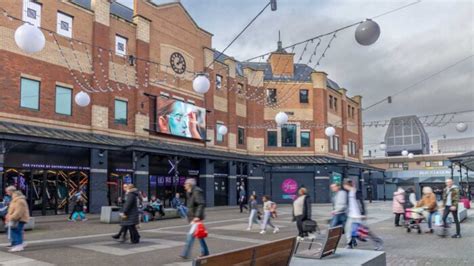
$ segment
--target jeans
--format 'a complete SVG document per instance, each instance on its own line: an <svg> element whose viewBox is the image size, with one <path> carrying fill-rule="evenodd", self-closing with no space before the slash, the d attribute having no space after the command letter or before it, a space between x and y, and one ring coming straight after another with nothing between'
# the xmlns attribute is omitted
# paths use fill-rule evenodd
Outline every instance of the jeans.
<svg viewBox="0 0 474 266"><path fill-rule="evenodd" d="M348 244L352 242L352 224L355 223L360 223L361 221L360 219L348 217L346 222L344 230L345 232L346 239L346 243Z"/></svg>
<svg viewBox="0 0 474 266"><path fill-rule="evenodd" d="M344 227L347 219L347 215L344 213L338 213L333 216L331 220L330 227L335 227L341 225L343 227Z"/></svg>
<svg viewBox="0 0 474 266"><path fill-rule="evenodd" d="M264 211L264 215L263 220L261 227L262 230L266 230L267 225L271 226L272 228L276 228L272 223L271 221L272 217L271 216L271 212L269 211Z"/></svg>
<svg viewBox="0 0 474 266"><path fill-rule="evenodd" d="M184 206L178 206L177 209L179 214L182 218L186 218L187 216L187 208Z"/></svg>
<svg viewBox="0 0 474 266"><path fill-rule="evenodd" d="M23 244L23 234L24 222L19 222L17 227L15 228L11 228L11 242L12 246L15 246Z"/></svg>
<svg viewBox="0 0 474 266"><path fill-rule="evenodd" d="M191 249L194 243L195 238L194 236L194 232L196 228L195 224L193 224L192 223L190 232L187 235L186 243L182 254L182 257L189 257L190 253L191 253ZM201 249L201 256L205 256L209 255L209 250L204 238L200 239L199 240L199 241Z"/></svg>
<svg viewBox="0 0 474 266"><path fill-rule="evenodd" d="M432 229L432 217L435 215L436 211L432 212L429 212L428 219L428 228L431 229Z"/></svg>
<svg viewBox="0 0 474 266"><path fill-rule="evenodd" d="M240 213L244 212L243 211L243 209L244 207L247 211L248 209L249 208L245 205L245 201L244 200L240 200L239 205L240 209Z"/></svg>
<svg viewBox="0 0 474 266"><path fill-rule="evenodd" d="M79 212L75 211L77 212L73 212L72 216L72 220L77 220L77 219L79 216L81 220L83 220L87 217L85 217L85 213L81 211Z"/></svg>
<svg viewBox="0 0 474 266"><path fill-rule="evenodd" d="M298 236L303 237L307 236L309 234L305 232L304 233L303 226L303 215L297 215L299 216L295 216L298 233Z"/></svg>
<svg viewBox="0 0 474 266"><path fill-rule="evenodd" d="M260 224L260 223L257 218L258 215L258 211L256 209L252 209L250 212L249 218L249 222L248 227L251 228L254 223Z"/></svg>
<svg viewBox="0 0 474 266"><path fill-rule="evenodd" d="M457 209L453 211L450 210L450 206L445 206L442 219L444 228L447 228L447 225L446 220L449 214L451 213L453 217L454 221L456 225L456 234L459 235L460 235L460 223L458 217L458 213Z"/></svg>

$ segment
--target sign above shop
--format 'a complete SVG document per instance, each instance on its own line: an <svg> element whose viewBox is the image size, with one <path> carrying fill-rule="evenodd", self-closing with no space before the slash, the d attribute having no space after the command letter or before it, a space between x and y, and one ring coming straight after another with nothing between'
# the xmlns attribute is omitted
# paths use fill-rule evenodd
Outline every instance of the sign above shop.
<svg viewBox="0 0 474 266"><path fill-rule="evenodd" d="M43 169L49 169L68 170L90 170L90 167L82 166L61 165L42 164L38 164L22 163L22 167L24 168Z"/></svg>

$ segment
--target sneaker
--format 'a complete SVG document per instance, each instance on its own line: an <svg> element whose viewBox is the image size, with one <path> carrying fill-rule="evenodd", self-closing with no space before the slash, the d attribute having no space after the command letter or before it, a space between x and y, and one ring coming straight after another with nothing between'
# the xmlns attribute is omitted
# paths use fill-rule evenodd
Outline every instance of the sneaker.
<svg viewBox="0 0 474 266"><path fill-rule="evenodd" d="M280 231L278 227L276 227L273 232L275 234L279 232Z"/></svg>
<svg viewBox="0 0 474 266"><path fill-rule="evenodd" d="M88 221L88 219L86 218L81 221L83 222Z"/></svg>
<svg viewBox="0 0 474 266"><path fill-rule="evenodd" d="M267 233L265 232L267 231L263 230L259 232L261 233L259 234L263 234L262 235Z"/></svg>
<svg viewBox="0 0 474 266"><path fill-rule="evenodd" d="M298 236L297 237L297 241L303 241L304 239L304 237Z"/></svg>
<svg viewBox="0 0 474 266"><path fill-rule="evenodd" d="M457 234L450 236L453 238L461 238L461 235Z"/></svg>
<svg viewBox="0 0 474 266"><path fill-rule="evenodd" d="M24 250L24 249L23 245L17 245L13 247L9 250L7 251L12 252L19 252Z"/></svg>
<svg viewBox="0 0 474 266"><path fill-rule="evenodd" d="M380 246L376 246L374 249L375 251L379 251L383 250L383 246L381 244Z"/></svg>
<svg viewBox="0 0 474 266"><path fill-rule="evenodd" d="M251 228L249 227L245 229L247 230L245 231L251 231Z"/></svg>

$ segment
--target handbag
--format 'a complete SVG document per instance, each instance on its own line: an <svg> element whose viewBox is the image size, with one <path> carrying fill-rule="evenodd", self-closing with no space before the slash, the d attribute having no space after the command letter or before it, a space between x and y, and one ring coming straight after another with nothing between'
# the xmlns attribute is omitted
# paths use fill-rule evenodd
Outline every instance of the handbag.
<svg viewBox="0 0 474 266"><path fill-rule="evenodd" d="M302 223L303 231L305 232L309 232L309 233L317 231L318 226L316 221L312 220L308 219L310 220L304 220Z"/></svg>
<svg viewBox="0 0 474 266"><path fill-rule="evenodd" d="M208 233L203 223L202 222L198 222L196 228L194 232L194 237L199 238L197 239L202 239L207 237L208 235Z"/></svg>

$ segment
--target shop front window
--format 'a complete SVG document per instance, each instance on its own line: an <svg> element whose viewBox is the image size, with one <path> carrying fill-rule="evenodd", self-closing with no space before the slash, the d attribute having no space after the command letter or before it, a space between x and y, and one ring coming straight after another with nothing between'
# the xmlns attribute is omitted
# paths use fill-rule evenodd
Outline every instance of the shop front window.
<svg viewBox="0 0 474 266"><path fill-rule="evenodd" d="M287 147L296 147L296 125L283 125L281 129L282 135L281 133L282 146Z"/></svg>

